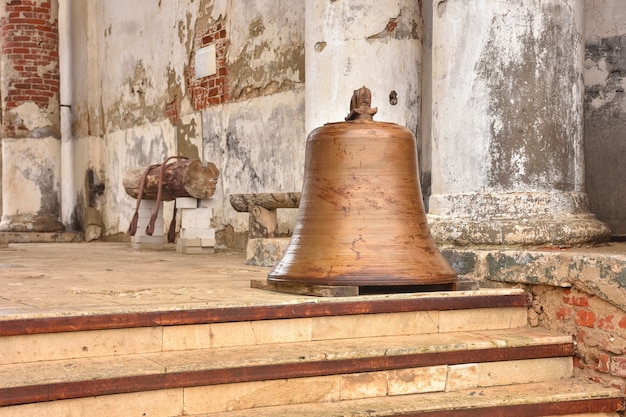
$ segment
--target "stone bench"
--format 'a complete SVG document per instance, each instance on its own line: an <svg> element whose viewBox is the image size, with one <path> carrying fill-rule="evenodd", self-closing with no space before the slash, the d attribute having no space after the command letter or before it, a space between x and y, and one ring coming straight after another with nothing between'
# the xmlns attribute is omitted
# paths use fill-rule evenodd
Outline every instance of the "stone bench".
<svg viewBox="0 0 626 417"><path fill-rule="evenodd" d="M276 237L278 224L277 217L277 209L294 208L299 208L301 192L286 192L284 193L262 193L240 194L230 194L230 205L238 212L249 212L249 235L246 252L246 262L251 265L268 266L273 266L279 261L289 241L289 237Z"/></svg>

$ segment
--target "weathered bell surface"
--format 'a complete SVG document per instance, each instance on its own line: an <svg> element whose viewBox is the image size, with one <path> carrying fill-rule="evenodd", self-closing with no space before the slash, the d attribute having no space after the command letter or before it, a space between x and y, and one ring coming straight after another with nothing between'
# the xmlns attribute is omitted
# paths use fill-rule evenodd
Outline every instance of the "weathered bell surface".
<svg viewBox="0 0 626 417"><path fill-rule="evenodd" d="M282 258L268 275L268 282L340 286L404 286L450 284L456 282L457 275L440 253L429 232L419 184L416 156L416 142L411 130L396 124L372 121L376 109L370 108L370 92L365 87L355 92L351 102L351 111L345 122L327 124L312 131L307 138L306 148L304 182L296 225L290 242Z"/></svg>

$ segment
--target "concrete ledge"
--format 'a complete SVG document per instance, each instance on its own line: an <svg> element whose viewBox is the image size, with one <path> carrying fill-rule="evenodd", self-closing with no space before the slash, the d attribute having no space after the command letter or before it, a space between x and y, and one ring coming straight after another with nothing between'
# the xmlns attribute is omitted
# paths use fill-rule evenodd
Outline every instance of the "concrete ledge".
<svg viewBox="0 0 626 417"><path fill-rule="evenodd" d="M84 242L84 236L82 232L0 232L0 239L3 239L9 243L65 243Z"/></svg>
<svg viewBox="0 0 626 417"><path fill-rule="evenodd" d="M500 283L538 285L545 285L559 287L573 287L603 299L621 308L626 310L626 243L613 242L602 246L586 248L570 248L548 247L531 249L473 248L442 248L442 253L459 275L481 282L482 287Z"/></svg>

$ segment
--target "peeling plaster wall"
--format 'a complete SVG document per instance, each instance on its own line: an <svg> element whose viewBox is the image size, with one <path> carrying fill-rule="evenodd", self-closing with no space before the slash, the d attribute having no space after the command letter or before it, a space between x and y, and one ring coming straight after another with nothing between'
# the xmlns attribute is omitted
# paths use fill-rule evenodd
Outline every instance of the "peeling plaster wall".
<svg viewBox="0 0 626 417"><path fill-rule="evenodd" d="M105 177L102 159L104 144L103 138L104 134L102 100L102 80L100 72L102 49L100 45L103 34L103 2L99 0L80 2L69 0L59 0L64 19L60 20L62 34L65 38L61 46L62 87L61 104L66 107L62 108L63 144L63 164L62 171L63 193L63 221L68 230L84 230L86 240L99 237L102 228L100 211L102 199L96 199L96 206L92 208L88 207L88 170L92 171L94 179L97 184ZM98 233L91 237L89 224L96 226Z"/></svg>
<svg viewBox="0 0 626 417"><path fill-rule="evenodd" d="M591 211L601 220L607 223L611 229L613 235L626 236L626 188L623 183L626 176L626 11L623 0L587 0L585 11L585 140L586 182Z"/></svg>
<svg viewBox="0 0 626 417"><path fill-rule="evenodd" d="M271 94L296 88L304 83L305 72L304 63L304 3L270 0L259 0L251 2L232 2L233 6L238 6L228 16L230 24L229 39L230 43L227 61L231 82L230 87L231 99L237 101Z"/></svg>
<svg viewBox="0 0 626 417"><path fill-rule="evenodd" d="M191 30L190 25L198 11L198 4L179 1L166 2L143 0L130 3L118 0L71 2L73 68L72 129L76 144L73 163L79 191L75 201L77 217L82 217L83 227L87 227L85 216L88 190L86 182L87 170L92 168L97 183L105 183L105 192L97 201L97 208L102 219L105 235L113 235L126 231L135 201L125 194L121 180L125 171L132 166L144 166L161 161L167 156L177 154L176 137L178 131L165 117L165 106L172 83L184 86L184 71L189 59ZM193 131L196 150L189 156L200 157L201 129ZM189 131L181 124L180 129L189 137Z"/></svg>
<svg viewBox="0 0 626 417"><path fill-rule="evenodd" d="M264 0L252 2L215 2L212 12L212 19L223 18L226 24L229 45L227 56L229 103L203 109L204 147L204 158L217 164L221 173L216 195L215 223L218 229L218 244L241 249L245 248L248 226L248 214L234 212L229 201L229 194L241 193L300 191L302 186L305 142L304 65L304 2ZM295 222L297 210L278 210L278 234L289 234Z"/></svg>
<svg viewBox="0 0 626 417"><path fill-rule="evenodd" d="M479 0L468 2L461 0L444 0L433 3L432 120L432 192L429 198L430 231L438 242L511 245L567 244L572 245L609 239L609 229L588 212L587 196L584 192L583 123L583 31L584 3L579 0Z"/></svg>
<svg viewBox="0 0 626 417"><path fill-rule="evenodd" d="M104 125L106 133L131 128L163 119L169 83L173 77L177 84L182 84L184 69L188 63L190 50L191 24L197 13L197 4L180 1L142 1L108 0L103 3L103 19L104 31L100 71L102 86L102 106L105 112Z"/></svg>
<svg viewBox="0 0 626 417"><path fill-rule="evenodd" d="M215 197L217 201L215 215L219 229L229 226L217 241L228 246L244 249L248 226L248 213L236 213L229 203L229 194L243 193L300 191L302 187L304 156L304 87L272 95L264 100L265 105L259 105L259 99L255 99L222 105L203 112L205 159L213 161L221 169L221 173ZM279 234L288 234L295 223L296 210L278 210Z"/></svg>
<svg viewBox="0 0 626 417"><path fill-rule="evenodd" d="M3 166L3 210L0 230L23 232L31 231L44 232L61 232L65 228L60 222L60 151L59 61L58 0L49 0L36 2L0 2L1 50L0 58L2 93L1 99L2 121L1 131Z"/></svg>
<svg viewBox="0 0 626 417"><path fill-rule="evenodd" d="M125 195L121 179L128 168L156 163L171 155L182 155L216 163L221 173L216 195L215 226L218 232L218 244L243 248L248 226L247 214L234 212L229 203L229 194L236 193L300 190L304 155L304 3L283 1L232 2L228 0L164 1L138 0L129 3L121 0L98 0L87 2L72 2L72 16L81 21L74 23L73 57L75 80L72 109L77 177L84 179L88 168L94 169L98 183L104 183L106 192L96 201L105 236L124 236L136 201ZM201 109L195 108L190 89L198 40L218 21L227 37L225 64L225 94L217 104L207 101ZM296 213L280 213L280 233L288 233ZM77 195L78 205L85 205L86 188ZM170 202L165 209L166 220L171 213Z"/></svg>

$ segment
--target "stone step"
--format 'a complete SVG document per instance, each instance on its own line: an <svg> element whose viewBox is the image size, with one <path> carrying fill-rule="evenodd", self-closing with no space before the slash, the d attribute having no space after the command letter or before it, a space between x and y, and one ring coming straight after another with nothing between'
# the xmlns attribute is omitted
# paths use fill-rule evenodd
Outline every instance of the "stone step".
<svg viewBox="0 0 626 417"><path fill-rule="evenodd" d="M476 291L369 297L357 300L338 300L326 301L315 299L310 302L243 306L239 305L190 310L121 312L104 314L100 313L38 317L3 317L0 321L0 338L2 345L1 365L30 362L165 352L170 351L302 342L340 338L352 338L517 328L527 326L527 297L521 290L481 290Z"/></svg>
<svg viewBox="0 0 626 417"><path fill-rule="evenodd" d="M0 408L14 405L81 398L116 402L115 396L135 393L140 396L153 395L159 392L183 397L184 405L199 404L195 413L224 411L226 409L210 409L219 402L208 398L258 404L257 396L272 401L279 399L285 404L318 401L332 401L382 395L399 395L532 382L553 381L572 376L572 338L532 328L517 329L426 334L420 335L324 340L310 342L217 348L11 364L0 366Z"/></svg>
<svg viewBox="0 0 626 417"><path fill-rule="evenodd" d="M190 414L196 417L249 417L252 410L255 417L383 417L478 417L491 416L524 417L567 415L580 417L587 416L605 417L617 415L616 411L623 410L624 401L619 391L611 388L604 388L599 385L570 378L555 382L475 388L459 391L371 398L345 401L276 406L209 414Z"/></svg>

